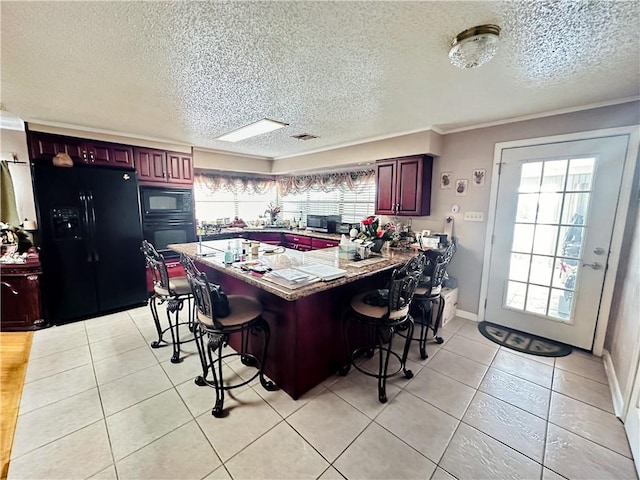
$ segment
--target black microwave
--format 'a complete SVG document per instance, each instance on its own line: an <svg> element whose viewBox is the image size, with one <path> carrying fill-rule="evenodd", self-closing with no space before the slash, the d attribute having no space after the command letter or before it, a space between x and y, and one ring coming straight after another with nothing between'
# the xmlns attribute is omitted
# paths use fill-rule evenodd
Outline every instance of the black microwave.
<svg viewBox="0 0 640 480"><path fill-rule="evenodd" d="M307 215L307 229L310 230L322 232L335 233L336 231L336 227L341 221L341 215L331 215L327 216L321 215Z"/></svg>
<svg viewBox="0 0 640 480"><path fill-rule="evenodd" d="M143 220L152 218L163 217L193 217L193 202L192 191L189 189L181 189L150 187L140 187L142 214Z"/></svg>

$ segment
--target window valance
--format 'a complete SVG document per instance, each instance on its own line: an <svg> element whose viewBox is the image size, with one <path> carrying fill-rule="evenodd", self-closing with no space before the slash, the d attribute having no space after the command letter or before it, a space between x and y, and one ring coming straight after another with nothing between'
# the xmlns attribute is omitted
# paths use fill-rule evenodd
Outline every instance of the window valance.
<svg viewBox="0 0 640 480"><path fill-rule="evenodd" d="M240 193L259 194L261 195L266 193L275 186L275 179L262 177L238 176L220 174L202 173L194 175L194 187L204 189L212 193L223 191L227 191L236 194Z"/></svg>
<svg viewBox="0 0 640 480"><path fill-rule="evenodd" d="M299 194L310 190L328 192L337 189L344 191L357 191L361 185L367 185L375 181L375 169L361 171L314 174L298 176L278 176L277 181L280 196L285 196L289 194Z"/></svg>

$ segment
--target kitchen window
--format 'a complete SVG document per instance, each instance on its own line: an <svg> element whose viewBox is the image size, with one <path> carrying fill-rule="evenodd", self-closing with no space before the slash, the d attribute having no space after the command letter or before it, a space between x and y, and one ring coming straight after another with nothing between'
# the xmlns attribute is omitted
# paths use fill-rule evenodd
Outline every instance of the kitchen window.
<svg viewBox="0 0 640 480"><path fill-rule="evenodd" d="M266 206L277 198L275 181L271 178L236 177L232 176L205 174L197 174L194 180L194 195L197 220L201 223L221 223L228 219L233 219L236 215L246 221L255 220L264 215Z"/></svg>
<svg viewBox="0 0 640 480"><path fill-rule="evenodd" d="M346 172L322 173L297 176L284 176L277 179L283 219L302 218L305 222L307 214L320 215L342 215L342 222L349 223L358 223L365 217L374 213L376 192L375 174L374 170Z"/></svg>

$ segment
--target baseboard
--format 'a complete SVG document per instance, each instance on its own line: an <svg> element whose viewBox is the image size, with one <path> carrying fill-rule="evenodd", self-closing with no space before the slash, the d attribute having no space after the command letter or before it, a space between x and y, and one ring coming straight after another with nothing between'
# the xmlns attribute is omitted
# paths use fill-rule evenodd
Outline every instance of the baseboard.
<svg viewBox="0 0 640 480"><path fill-rule="evenodd" d="M624 408L624 403L618 380L610 353L607 349L603 349L603 361L608 380L609 385L611 392L615 414L619 419L622 416Z"/></svg>
<svg viewBox="0 0 640 480"><path fill-rule="evenodd" d="M456 316L462 318L476 322L478 322L478 316L476 313L472 313L458 309L456 311Z"/></svg>

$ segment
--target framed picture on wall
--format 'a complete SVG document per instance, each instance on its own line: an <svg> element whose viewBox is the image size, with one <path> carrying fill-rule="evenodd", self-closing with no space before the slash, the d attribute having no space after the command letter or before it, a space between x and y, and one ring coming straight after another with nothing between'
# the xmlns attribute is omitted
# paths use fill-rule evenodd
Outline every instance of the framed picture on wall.
<svg viewBox="0 0 640 480"><path fill-rule="evenodd" d="M455 183L455 195L458 196L465 196L467 192L468 184L468 180L466 179L457 179Z"/></svg>
<svg viewBox="0 0 640 480"><path fill-rule="evenodd" d="M472 185L480 187L485 185L486 171L485 169L475 169L473 172L472 181Z"/></svg>
<svg viewBox="0 0 640 480"><path fill-rule="evenodd" d="M443 189L451 189L453 185L452 174L452 172L442 172L440 178L440 188Z"/></svg>

